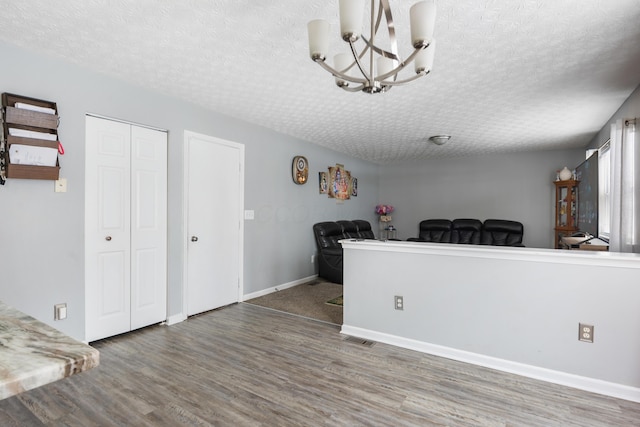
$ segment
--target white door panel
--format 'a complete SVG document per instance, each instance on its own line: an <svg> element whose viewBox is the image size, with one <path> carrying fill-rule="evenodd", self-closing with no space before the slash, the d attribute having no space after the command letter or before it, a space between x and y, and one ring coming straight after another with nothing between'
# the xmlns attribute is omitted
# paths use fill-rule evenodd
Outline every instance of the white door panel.
<svg viewBox="0 0 640 427"><path fill-rule="evenodd" d="M165 320L167 303L167 195L167 133L140 127L132 127L132 141L131 160L132 174L131 245L132 249L131 318L131 329L135 329Z"/></svg>
<svg viewBox="0 0 640 427"><path fill-rule="evenodd" d="M93 339L119 334L128 331L130 322L129 309L130 302L129 291L128 268L129 260L128 251L118 251L116 252L103 252L98 255L98 298L95 298L95 306L91 309L95 315L96 328L99 332Z"/></svg>
<svg viewBox="0 0 640 427"><path fill-rule="evenodd" d="M157 265L163 262L159 259L161 256L155 248L139 249L134 251L132 269L133 274L132 283L136 283L136 286L132 288L132 313L144 310L149 310L160 303L164 303L164 297L160 301L156 292L157 284L162 278L157 275ZM132 330L134 328L132 321Z"/></svg>
<svg viewBox="0 0 640 427"><path fill-rule="evenodd" d="M130 164L129 159L130 131L127 125L87 117L86 128L86 172L85 195L86 199L85 216L85 263L86 337L89 341L124 332L130 328L130 280L129 276L130 264L130 256L129 221L122 212L130 210Z"/></svg>

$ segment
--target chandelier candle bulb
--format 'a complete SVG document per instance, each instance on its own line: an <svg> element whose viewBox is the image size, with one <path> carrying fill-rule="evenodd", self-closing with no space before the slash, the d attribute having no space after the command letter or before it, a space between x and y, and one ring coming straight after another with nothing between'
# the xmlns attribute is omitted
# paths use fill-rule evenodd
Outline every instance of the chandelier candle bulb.
<svg viewBox="0 0 640 427"><path fill-rule="evenodd" d="M341 36L343 40L353 42L357 40L360 36L362 28L364 4L364 0L340 0L339 4L340 18L340 24Z"/></svg>
<svg viewBox="0 0 640 427"><path fill-rule="evenodd" d="M308 23L309 50L312 61L320 60L324 61L329 48L329 34L330 26L328 22L324 20L319 19L317 20L313 20Z"/></svg>
<svg viewBox="0 0 640 427"><path fill-rule="evenodd" d="M412 45L416 48L428 45L433 37L435 23L436 7L434 1L430 0L431 1L422 1L415 4L410 8L410 22Z"/></svg>

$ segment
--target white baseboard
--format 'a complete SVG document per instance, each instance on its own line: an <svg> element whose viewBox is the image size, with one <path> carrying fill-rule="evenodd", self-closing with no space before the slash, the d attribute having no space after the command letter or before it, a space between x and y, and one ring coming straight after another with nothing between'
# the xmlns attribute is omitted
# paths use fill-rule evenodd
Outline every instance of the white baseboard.
<svg viewBox="0 0 640 427"><path fill-rule="evenodd" d="M640 388L634 387L576 375L497 358L406 338L347 325L342 325L341 333L347 335L383 343L420 352L464 362L518 375L583 390L622 399L640 403Z"/></svg>
<svg viewBox="0 0 640 427"><path fill-rule="evenodd" d="M319 276L315 275L307 277L290 282L275 286L271 288L266 289L251 293L252 294L245 294L241 300L244 301L286 289L300 284L309 282L316 279ZM182 313L180 313L168 317L165 323L169 326L179 323L187 319L187 316Z"/></svg>
<svg viewBox="0 0 640 427"><path fill-rule="evenodd" d="M281 291L305 283L309 282L318 278L317 274L312 275L314 276L305 277L301 279L295 280L292 282L284 283L281 285L275 286L271 288L265 289L255 292L248 294L242 296L242 301L245 301L254 298L260 297L275 292ZM174 325L177 323L183 322L187 320L187 316L182 313L178 313L168 317L165 323L168 326Z"/></svg>
<svg viewBox="0 0 640 427"><path fill-rule="evenodd" d="M317 278L317 275L313 275L305 278L300 279L290 282L275 286L274 287L258 291L248 294L244 294L242 301L244 301L266 295L271 293L280 291L305 283L309 282Z"/></svg>
<svg viewBox="0 0 640 427"><path fill-rule="evenodd" d="M179 323L187 319L187 316L182 313L181 313L167 317L166 324L169 326Z"/></svg>

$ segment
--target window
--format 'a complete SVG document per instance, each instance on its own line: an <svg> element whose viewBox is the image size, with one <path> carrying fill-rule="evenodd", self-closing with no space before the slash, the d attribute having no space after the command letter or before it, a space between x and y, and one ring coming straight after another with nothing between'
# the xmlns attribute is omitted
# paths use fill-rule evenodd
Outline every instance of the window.
<svg viewBox="0 0 640 427"><path fill-rule="evenodd" d="M599 194L598 199L598 221L599 237L608 241L610 237L611 227L611 159L610 140L609 140L598 149L598 190Z"/></svg>

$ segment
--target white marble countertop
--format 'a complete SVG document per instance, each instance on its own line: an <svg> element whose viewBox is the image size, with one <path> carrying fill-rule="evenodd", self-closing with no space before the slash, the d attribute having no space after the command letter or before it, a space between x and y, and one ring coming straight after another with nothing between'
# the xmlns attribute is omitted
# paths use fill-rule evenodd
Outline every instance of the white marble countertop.
<svg viewBox="0 0 640 427"><path fill-rule="evenodd" d="M7 305L0 301L0 400L14 395L98 366L99 362L99 352L90 346L69 337L57 330Z"/></svg>

